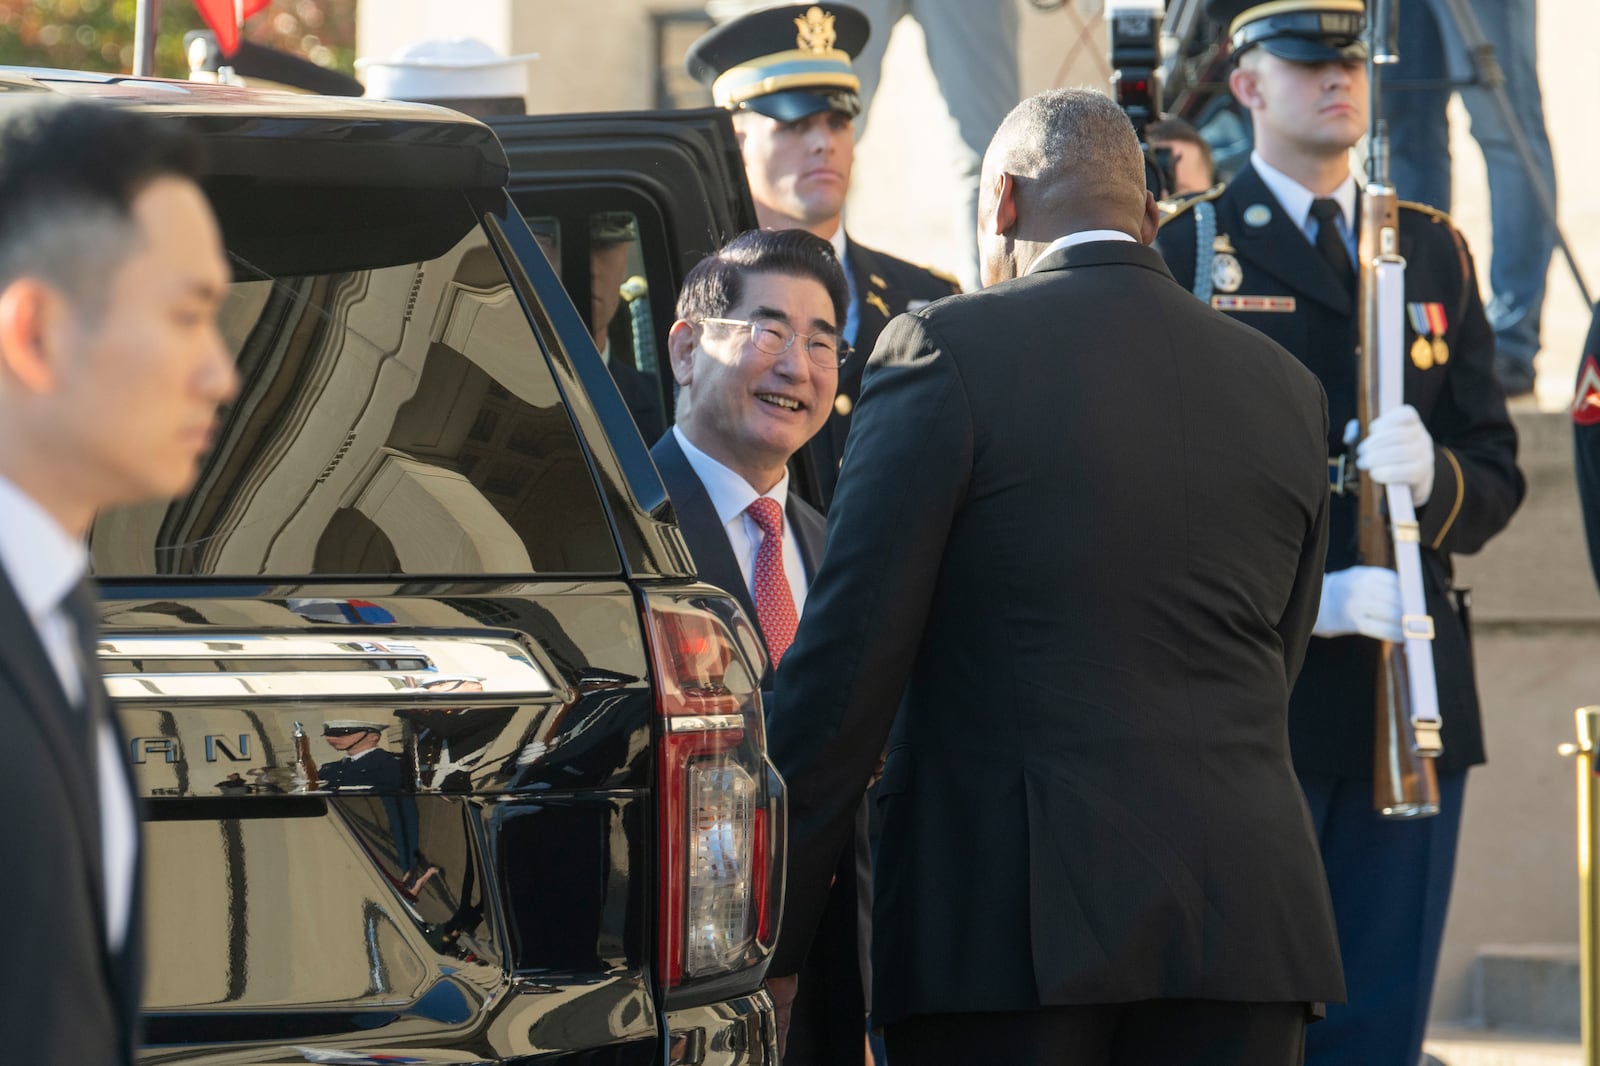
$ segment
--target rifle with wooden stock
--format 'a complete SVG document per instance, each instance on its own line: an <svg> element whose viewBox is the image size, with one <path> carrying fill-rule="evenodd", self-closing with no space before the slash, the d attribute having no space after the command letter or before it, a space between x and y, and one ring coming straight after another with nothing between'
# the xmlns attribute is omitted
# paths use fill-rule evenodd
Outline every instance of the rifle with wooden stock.
<svg viewBox="0 0 1600 1066"><path fill-rule="evenodd" d="M1417 521L1411 487L1402 483L1379 486L1368 480L1358 495L1358 550L1361 564L1396 569L1401 592L1403 642L1380 641L1376 689L1376 732L1374 756L1374 809L1388 818L1427 817L1439 812L1439 790L1434 759L1442 752L1433 648L1434 625L1426 605ZM1397 193L1389 181L1389 143L1382 108L1382 68L1397 61L1395 37L1398 0L1374 0L1369 28L1370 128L1368 142L1368 179L1362 192L1359 243L1359 317L1358 421L1363 439L1373 419L1403 404L1405 261L1399 254L1399 210Z"/></svg>

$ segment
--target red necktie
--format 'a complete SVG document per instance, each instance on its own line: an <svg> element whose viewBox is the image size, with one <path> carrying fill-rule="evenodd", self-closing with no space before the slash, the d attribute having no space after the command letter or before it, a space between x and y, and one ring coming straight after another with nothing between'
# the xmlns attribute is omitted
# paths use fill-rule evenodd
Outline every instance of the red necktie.
<svg viewBox="0 0 1600 1066"><path fill-rule="evenodd" d="M752 584L758 619L773 665L778 665L794 639L798 621L792 591L785 571L783 557L783 512L777 502L767 497L760 497L747 508L747 513L761 529L764 536L756 554Z"/></svg>

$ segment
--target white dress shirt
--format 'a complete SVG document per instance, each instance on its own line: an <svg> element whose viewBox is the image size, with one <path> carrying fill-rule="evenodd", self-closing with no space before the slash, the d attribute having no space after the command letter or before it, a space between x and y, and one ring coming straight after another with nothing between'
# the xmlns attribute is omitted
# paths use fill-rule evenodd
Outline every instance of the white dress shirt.
<svg viewBox="0 0 1600 1066"><path fill-rule="evenodd" d="M788 478L787 471L775 486L765 494L758 493L743 477L694 446L676 424L671 431L705 489L727 537L747 589L754 599L753 578L755 558L765 535L746 510L762 494L778 503L784 518L783 563L786 577L793 595L796 617L801 616L806 598L807 580L804 564L786 506Z"/></svg>
<svg viewBox="0 0 1600 1066"><path fill-rule="evenodd" d="M1082 244L1103 241L1117 241L1138 243L1134 237L1122 231L1103 229L1094 229L1075 232L1056 239L1030 264L1025 274L1031 274L1038 265L1048 256L1054 252Z"/></svg>
<svg viewBox="0 0 1600 1066"><path fill-rule="evenodd" d="M1288 175L1265 162L1258 152L1252 152L1251 164L1292 222L1314 245L1318 223L1311 213L1312 204L1319 196ZM1356 262L1356 246L1354 228L1356 206L1360 190L1352 173L1328 196L1338 204L1341 212L1341 235L1352 263Z"/></svg>
<svg viewBox="0 0 1600 1066"><path fill-rule="evenodd" d="M8 480L0 476L0 564L30 619L63 689L72 704L81 706L85 697L84 680L72 622L62 602L87 572L88 558L83 544L63 529L42 507ZM130 918L138 832L136 816L119 761L125 757L109 723L102 730L95 747L105 877L108 942L112 949L120 948L125 939Z"/></svg>

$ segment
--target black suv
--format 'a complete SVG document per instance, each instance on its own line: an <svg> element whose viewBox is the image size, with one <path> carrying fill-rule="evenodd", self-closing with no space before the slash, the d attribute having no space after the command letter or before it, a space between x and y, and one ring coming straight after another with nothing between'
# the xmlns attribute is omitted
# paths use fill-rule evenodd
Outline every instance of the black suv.
<svg viewBox="0 0 1600 1066"><path fill-rule="evenodd" d="M645 444L550 259L586 297L593 214L626 215L631 296L617 316L635 332L606 347L615 373L634 370L667 413L671 399L653 358L683 270L753 218L727 119L720 114L515 120L499 132L441 109L62 72L0 71L0 97L47 91L94 98L191 126L209 143L208 193L220 217L236 280L222 317L244 383L193 491L175 503L102 515L91 536L102 596L102 656L146 802L146 1063L775 1063L770 1000L758 989L781 903L782 788L765 757L758 687L764 656L748 621L726 595L699 583Z"/></svg>

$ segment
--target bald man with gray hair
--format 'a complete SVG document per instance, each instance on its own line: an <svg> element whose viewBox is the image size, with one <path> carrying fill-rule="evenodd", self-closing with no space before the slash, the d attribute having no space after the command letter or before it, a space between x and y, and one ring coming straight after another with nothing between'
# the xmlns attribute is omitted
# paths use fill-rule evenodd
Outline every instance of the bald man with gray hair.
<svg viewBox="0 0 1600 1066"><path fill-rule="evenodd" d="M875 801L882 827L874 873L873 1008L895 1066L952 1063L1282 1066L1299 1063L1306 1019L1344 991L1326 882L1287 746L1286 705L1316 618L1326 534L1325 402L1318 381L1280 347L1191 298L1149 246L1157 223L1132 126L1108 98L1087 90L1056 90L1025 100L1004 122L985 158L978 233L986 288L895 318L873 351L830 518L827 547L797 635L779 670L768 743L790 795L789 870L784 923L768 975L777 1002L791 995L853 813L881 752L888 751Z"/></svg>

